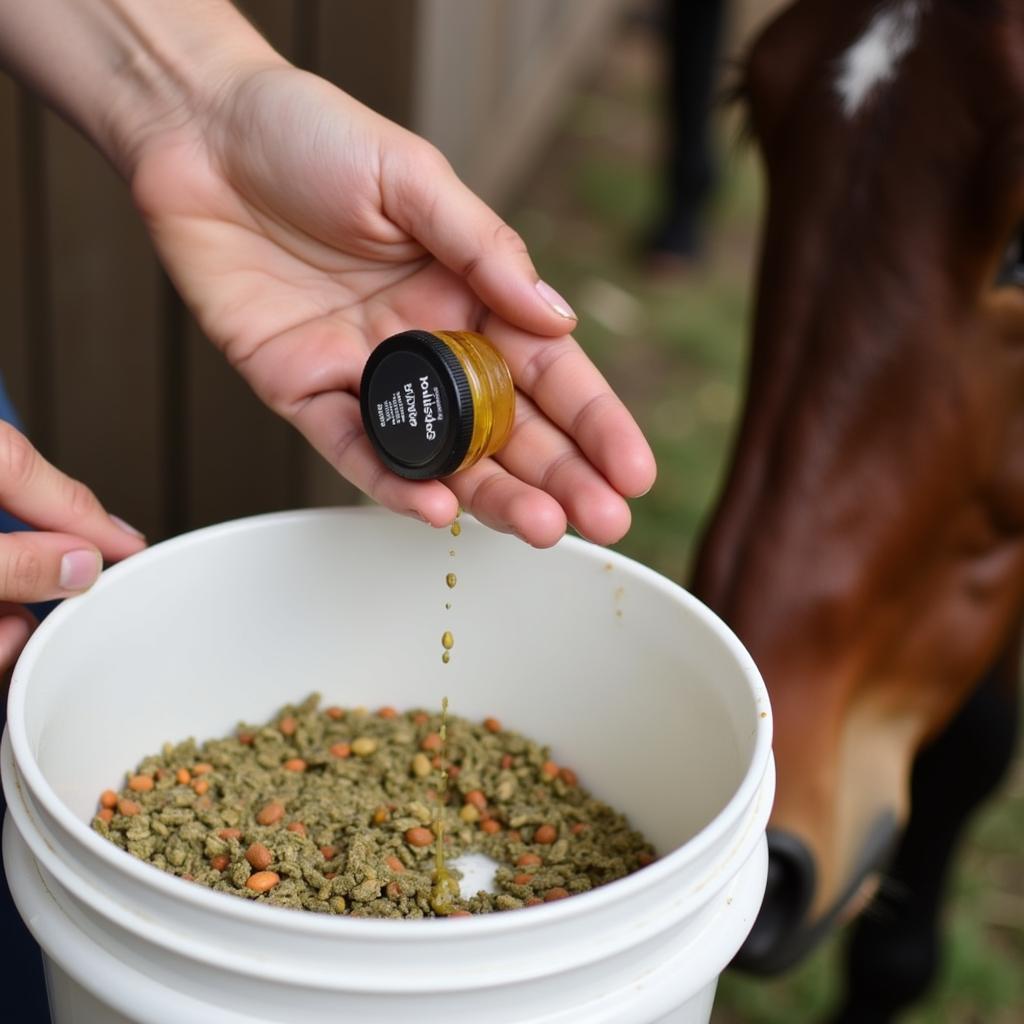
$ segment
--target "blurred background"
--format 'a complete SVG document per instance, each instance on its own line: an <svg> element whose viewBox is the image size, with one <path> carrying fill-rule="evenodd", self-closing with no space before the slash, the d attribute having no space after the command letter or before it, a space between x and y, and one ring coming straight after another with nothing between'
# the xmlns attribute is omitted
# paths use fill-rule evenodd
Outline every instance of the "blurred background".
<svg viewBox="0 0 1024 1024"><path fill-rule="evenodd" d="M680 225L672 204L668 94L672 21L657 0L377 0L372 4L316 0L252 0L239 4L283 53L438 144L466 180L524 234L543 277L568 298L582 318L577 337L632 409L654 446L661 472L653 492L634 504L634 528L618 548L676 580L684 580L695 535L719 484L739 404L762 192L755 152L737 143L737 113L717 106L710 126L713 163L688 168L697 193L709 188L701 218ZM255 400L200 334L159 269L121 182L83 140L7 79L0 79L0 222L6 225L6 244L0 248L0 302L6 318L0 342L0 370L35 442L52 461L92 486L110 509L156 539L217 521L281 508L354 502L358 497L302 441ZM1020 760L1000 799L979 816L957 874L943 981L927 1005L908 1017L908 1024L1019 1024L1024 1021L1024 764ZM802 1024L820 1020L835 996L840 942L782 981L723 978L714 1020L719 1024ZM729 65L783 0L733 0L721 25L700 0L676 0L683 21L713 45L715 93L728 81ZM700 80L702 70L688 58L683 64Z"/></svg>

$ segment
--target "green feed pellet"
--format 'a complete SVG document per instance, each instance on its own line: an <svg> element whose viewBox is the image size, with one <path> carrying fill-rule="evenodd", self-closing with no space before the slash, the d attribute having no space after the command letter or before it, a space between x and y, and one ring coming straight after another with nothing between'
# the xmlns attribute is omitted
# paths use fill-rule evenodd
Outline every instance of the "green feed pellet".
<svg viewBox="0 0 1024 1024"><path fill-rule="evenodd" d="M275 905L359 917L417 918L439 916L430 907L440 786L440 714L421 710L319 708L318 694L297 705L286 706L266 725L241 724L227 739L166 744L160 754L144 758L119 791L106 790L91 824L97 832L134 856L176 876L233 895ZM495 891L455 898L449 912L477 914L516 909L581 893L629 874L654 860L653 848L621 815L583 790L572 770L551 762L548 749L488 719L479 724L449 714L445 765L450 775L443 813L444 851L452 876L461 877L452 862L469 851L485 854L496 862Z"/></svg>

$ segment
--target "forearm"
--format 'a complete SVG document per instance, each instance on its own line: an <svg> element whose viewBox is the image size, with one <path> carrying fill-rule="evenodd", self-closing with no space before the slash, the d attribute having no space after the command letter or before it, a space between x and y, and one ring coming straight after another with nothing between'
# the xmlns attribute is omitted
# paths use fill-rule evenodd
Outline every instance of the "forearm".
<svg viewBox="0 0 1024 1024"><path fill-rule="evenodd" d="M14 75L27 84L92 140L127 178L137 152L153 132L187 121L213 104L232 78L240 69L282 61L270 46L227 0L0 0L0 61Z"/></svg>

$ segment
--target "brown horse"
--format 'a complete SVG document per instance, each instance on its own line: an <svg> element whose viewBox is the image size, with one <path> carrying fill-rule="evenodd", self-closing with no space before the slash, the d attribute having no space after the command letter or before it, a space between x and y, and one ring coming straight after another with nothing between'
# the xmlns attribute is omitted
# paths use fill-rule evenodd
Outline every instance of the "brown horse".
<svg viewBox="0 0 1024 1024"><path fill-rule="evenodd" d="M1024 602L1024 261L1018 241L1024 214L1024 4L1003 0L798 0L762 32L745 61L743 91L769 185L747 401L727 483L698 555L694 590L735 628L763 671L774 702L779 789L770 832L771 867L765 907L738 962L758 971L778 971L802 955L830 926L865 903L872 880L887 865L900 884L886 889L888 931L868 917L854 949L853 974L876 982L856 990L841 1019L880 1022L925 986L934 968L935 914L949 853L969 809L995 784L1012 752L1020 621ZM907 972L889 966L902 956Z"/></svg>

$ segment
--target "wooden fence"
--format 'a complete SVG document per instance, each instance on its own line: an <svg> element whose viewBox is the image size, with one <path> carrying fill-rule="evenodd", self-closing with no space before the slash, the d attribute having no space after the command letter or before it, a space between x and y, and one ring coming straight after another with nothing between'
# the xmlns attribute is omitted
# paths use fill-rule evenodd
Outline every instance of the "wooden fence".
<svg viewBox="0 0 1024 1024"><path fill-rule="evenodd" d="M6 318L0 338L0 369L37 445L55 463L92 486L111 510L156 539L207 523L267 510L351 501L354 493L286 426L261 406L199 332L160 270L122 182L84 140L10 81L0 77L0 223L7 226L0 252L0 302ZM439 144L469 183L499 208L530 168L563 109L563 97L604 45L623 0L251 0L240 5L281 52Z"/></svg>

